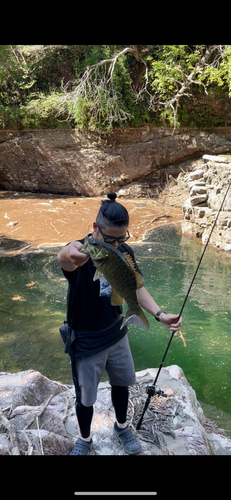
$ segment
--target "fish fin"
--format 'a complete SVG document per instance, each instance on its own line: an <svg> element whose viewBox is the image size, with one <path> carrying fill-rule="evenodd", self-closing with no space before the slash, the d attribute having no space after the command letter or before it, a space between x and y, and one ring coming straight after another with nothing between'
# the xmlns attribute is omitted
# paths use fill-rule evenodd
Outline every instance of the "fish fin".
<svg viewBox="0 0 231 500"><path fill-rule="evenodd" d="M111 300L111 305L114 306L119 306L123 304L124 300L122 297L117 294L113 288L112 287Z"/></svg>
<svg viewBox="0 0 231 500"><path fill-rule="evenodd" d="M131 255L127 253L123 253L123 256L132 269L134 273L136 281L137 289L142 288L144 285L144 280L143 276L140 273L136 271L134 262Z"/></svg>
<svg viewBox="0 0 231 500"><path fill-rule="evenodd" d="M132 257L129 253L125 252L122 254L124 258L125 258L127 262L134 271L135 271L135 265Z"/></svg>
<svg viewBox="0 0 231 500"><path fill-rule="evenodd" d="M129 313L129 309L127 312L124 318L120 328L121 329L126 325L133 323L142 328L148 329L149 327L149 323L146 317L141 308L140 307L140 311L138 315L132 314Z"/></svg>
<svg viewBox="0 0 231 500"><path fill-rule="evenodd" d="M141 274L136 271L135 272L135 277L136 281L137 289L139 289L143 287L145 282L144 279L144 278Z"/></svg>
<svg viewBox="0 0 231 500"><path fill-rule="evenodd" d="M101 278L103 275L97 268L93 278L93 281L95 281Z"/></svg>

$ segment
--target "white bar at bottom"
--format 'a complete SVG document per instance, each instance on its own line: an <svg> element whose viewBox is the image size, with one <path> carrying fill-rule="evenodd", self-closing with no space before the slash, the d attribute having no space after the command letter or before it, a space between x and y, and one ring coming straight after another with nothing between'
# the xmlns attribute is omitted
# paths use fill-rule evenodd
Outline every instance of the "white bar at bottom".
<svg viewBox="0 0 231 500"><path fill-rule="evenodd" d="M151 496L153 495L157 495L157 492L119 492L115 492L110 491L106 492L74 492L74 495L93 495L97 496L106 495L130 495L128 496L134 495L138 495L142 496L147 495Z"/></svg>

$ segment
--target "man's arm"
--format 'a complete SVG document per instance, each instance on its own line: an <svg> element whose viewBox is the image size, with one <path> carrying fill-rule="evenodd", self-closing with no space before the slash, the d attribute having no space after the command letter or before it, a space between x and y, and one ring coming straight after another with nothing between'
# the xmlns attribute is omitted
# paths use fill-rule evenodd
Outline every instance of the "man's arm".
<svg viewBox="0 0 231 500"><path fill-rule="evenodd" d="M141 307L154 316L156 315L156 314L160 309L159 307L149 293L144 287L141 288L137 290L137 295L138 301ZM178 315L169 314L165 314L164 312L160 314L159 319L162 324L173 331L177 331L180 327L182 322L182 318L181 317L178 321Z"/></svg>
<svg viewBox="0 0 231 500"><path fill-rule="evenodd" d="M82 247L82 245L79 241L75 241L64 247L58 254L58 260L62 268L66 271L71 272L75 270L78 266L81 266L86 263L89 258L89 256L79 251Z"/></svg>

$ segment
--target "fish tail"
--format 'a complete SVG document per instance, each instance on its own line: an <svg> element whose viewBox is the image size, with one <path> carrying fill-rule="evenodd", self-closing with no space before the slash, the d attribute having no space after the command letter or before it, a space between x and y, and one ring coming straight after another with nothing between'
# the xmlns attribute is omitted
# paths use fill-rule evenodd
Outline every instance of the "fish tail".
<svg viewBox="0 0 231 500"><path fill-rule="evenodd" d="M140 307L140 309L139 314L133 314L128 310L124 318L120 328L121 329L129 324L135 324L140 327L143 328L148 329L149 327L149 323L144 313Z"/></svg>

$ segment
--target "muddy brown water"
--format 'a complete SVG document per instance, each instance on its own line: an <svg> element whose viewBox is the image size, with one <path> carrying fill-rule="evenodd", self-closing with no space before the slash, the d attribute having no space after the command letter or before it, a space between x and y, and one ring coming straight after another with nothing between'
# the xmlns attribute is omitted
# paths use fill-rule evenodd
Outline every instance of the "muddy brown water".
<svg viewBox="0 0 231 500"><path fill-rule="evenodd" d="M17 193L4 191L0 191L0 237L10 238L14 240L18 240L30 246L29 250L35 247L58 246L74 240L83 238L91 229L101 204L102 197L93 198L79 197L68 197L64 195L56 195L32 193ZM130 240L131 243L142 239L143 234L149 229L174 222L180 224L182 217L182 209L163 204L153 199L118 199L127 209L130 215L130 224L129 229L132 236Z"/></svg>

